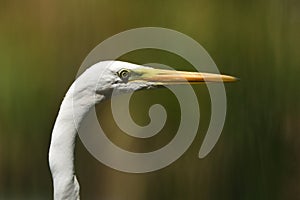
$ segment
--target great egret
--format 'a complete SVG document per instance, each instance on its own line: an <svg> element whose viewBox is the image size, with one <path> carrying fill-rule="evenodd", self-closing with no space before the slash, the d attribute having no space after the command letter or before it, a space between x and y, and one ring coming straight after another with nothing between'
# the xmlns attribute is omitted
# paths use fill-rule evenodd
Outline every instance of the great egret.
<svg viewBox="0 0 300 200"><path fill-rule="evenodd" d="M193 83L208 82L229 82L237 80L233 77L224 75L205 73L179 71L156 69L149 67L118 61L104 61L96 64L89 68L80 76L76 79L66 94L63 100L53 129L49 153L49 164L53 179L54 195L55 200L67 199L72 200L79 199L79 184L76 177L74 167L74 153L76 130L91 107L105 99L110 97L113 89L119 93L124 93L144 89L155 88L159 86L174 84L184 84L189 82ZM76 106L77 119L74 119L73 106Z"/></svg>

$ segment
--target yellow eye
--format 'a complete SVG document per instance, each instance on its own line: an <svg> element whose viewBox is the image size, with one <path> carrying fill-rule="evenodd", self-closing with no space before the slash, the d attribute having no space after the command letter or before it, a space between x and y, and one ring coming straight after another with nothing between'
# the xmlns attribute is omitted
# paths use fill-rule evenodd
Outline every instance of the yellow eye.
<svg viewBox="0 0 300 200"><path fill-rule="evenodd" d="M124 79L127 80L128 80L128 79L130 76L131 75L129 70L123 69L119 71L118 74L120 78L124 80Z"/></svg>

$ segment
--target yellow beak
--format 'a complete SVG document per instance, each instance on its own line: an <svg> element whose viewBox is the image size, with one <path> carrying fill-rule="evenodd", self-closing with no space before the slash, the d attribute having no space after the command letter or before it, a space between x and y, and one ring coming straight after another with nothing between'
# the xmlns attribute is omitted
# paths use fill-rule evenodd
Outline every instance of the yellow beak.
<svg viewBox="0 0 300 200"><path fill-rule="evenodd" d="M205 82L233 82L239 80L236 78L231 76L218 74L208 73L196 72L178 71L172 70L150 69L144 69L142 70L138 70L135 72L141 76L139 76L135 77L137 78L132 80L133 81L143 81L160 83L165 85L166 84L197 84Z"/></svg>

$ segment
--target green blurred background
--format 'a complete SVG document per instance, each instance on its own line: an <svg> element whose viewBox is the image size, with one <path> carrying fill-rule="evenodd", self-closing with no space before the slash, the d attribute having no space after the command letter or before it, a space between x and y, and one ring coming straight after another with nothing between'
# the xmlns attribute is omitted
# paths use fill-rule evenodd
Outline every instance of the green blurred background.
<svg viewBox="0 0 300 200"><path fill-rule="evenodd" d="M139 200L144 199L179 199L300 199L300 103L299 85L298 80L300 73L300 1L292 0L239 1L235 0L167 1L118 1L114 0L84 1L71 1L1 0L0 5L0 171L0 199L52 199L52 183L48 166L47 155L51 132L63 96L73 80L81 63L88 53L100 42L113 35L128 29L147 26L155 26L173 29L188 35L203 45L217 64L221 72L239 77L241 81L226 86L228 105L227 118L224 129L219 141L211 153L202 160L196 158L209 121L210 111L209 95L205 86L193 86L199 97L202 119L196 140L184 155L171 165L159 171L143 174L129 174L116 171L105 166L92 157L78 139L76 149L76 170L81 186L81 199ZM134 95L131 106L133 118L138 124L148 124L147 112L152 103L164 104L170 116L162 134L146 141L129 138L116 128L111 117L109 100L98 106L99 121L115 135L110 136L115 143L126 148L137 151L147 151L158 148L171 140L177 129L180 118L178 103L170 91L165 89L155 91L139 92ZM171 54L152 50L146 50L126 54L120 59L137 63L156 62L180 67L188 70L193 69L185 61Z"/></svg>

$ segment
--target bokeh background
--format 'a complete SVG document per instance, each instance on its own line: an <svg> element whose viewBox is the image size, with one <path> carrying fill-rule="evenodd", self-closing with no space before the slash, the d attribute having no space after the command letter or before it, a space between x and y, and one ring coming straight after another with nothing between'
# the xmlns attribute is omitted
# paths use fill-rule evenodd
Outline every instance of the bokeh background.
<svg viewBox="0 0 300 200"><path fill-rule="evenodd" d="M78 69L84 58L100 42L113 35L128 29L147 26L155 26L173 29L188 35L200 43L210 54L221 72L239 77L241 82L226 85L228 104L227 120L219 141L211 153L204 159L198 159L197 155L209 122L210 110L209 96L205 85L193 86L199 98L202 119L197 137L192 145L182 157L171 165L159 171L143 174L128 174L111 169L100 163L89 154L78 139L76 147L76 170L81 186L81 199L136 200L149 199L190 199L300 199L300 96L299 92L300 60L300 1L292 0L239 1L235 0L165 1L119 1L113 0L73 1L1 0L0 5L0 157L0 199L52 199L52 183L48 165L47 156L51 132L60 104L67 89L74 80ZM154 91L137 92L130 103L133 119L140 125L149 123L148 110L153 103L160 103L166 106L169 115L167 124L159 135L146 141L130 138L123 133L116 127L112 119L108 101L97 106L99 121L113 135L108 136L117 144L132 151L143 152L158 148L170 141L176 132L180 120L178 103L172 94L166 89ZM152 50L144 50L127 54L119 59L137 63L157 62L187 70L193 69L186 61L170 53Z"/></svg>

